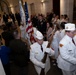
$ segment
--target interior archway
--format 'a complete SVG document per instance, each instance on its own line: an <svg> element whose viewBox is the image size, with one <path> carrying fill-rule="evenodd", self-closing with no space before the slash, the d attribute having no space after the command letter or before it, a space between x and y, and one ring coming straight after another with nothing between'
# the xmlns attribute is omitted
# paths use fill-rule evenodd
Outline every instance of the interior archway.
<svg viewBox="0 0 76 75"><path fill-rule="evenodd" d="M9 11L9 4L7 0L0 0L0 13L6 12L7 14Z"/></svg>

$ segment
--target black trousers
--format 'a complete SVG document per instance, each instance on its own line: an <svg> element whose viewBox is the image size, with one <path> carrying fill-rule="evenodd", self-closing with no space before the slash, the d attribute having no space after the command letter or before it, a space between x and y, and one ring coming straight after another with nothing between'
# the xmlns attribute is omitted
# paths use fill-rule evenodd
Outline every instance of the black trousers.
<svg viewBox="0 0 76 75"><path fill-rule="evenodd" d="M3 63L4 72L5 70L6 75L11 75L10 70L10 64L9 63L5 65Z"/></svg>
<svg viewBox="0 0 76 75"><path fill-rule="evenodd" d="M15 64L14 65L14 70L16 70L16 74L19 75L28 75L28 66L21 67Z"/></svg>

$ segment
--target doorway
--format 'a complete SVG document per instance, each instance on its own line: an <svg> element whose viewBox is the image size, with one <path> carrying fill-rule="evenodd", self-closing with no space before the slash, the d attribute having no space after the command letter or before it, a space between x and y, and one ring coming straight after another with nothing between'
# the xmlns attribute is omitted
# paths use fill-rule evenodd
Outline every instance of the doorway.
<svg viewBox="0 0 76 75"><path fill-rule="evenodd" d="M53 0L53 10L56 15L60 15L60 0Z"/></svg>

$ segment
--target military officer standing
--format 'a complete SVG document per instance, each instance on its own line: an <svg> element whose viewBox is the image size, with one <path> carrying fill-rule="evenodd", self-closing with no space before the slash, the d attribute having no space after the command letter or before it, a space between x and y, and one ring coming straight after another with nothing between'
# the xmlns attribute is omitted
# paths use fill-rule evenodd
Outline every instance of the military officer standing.
<svg viewBox="0 0 76 75"><path fill-rule="evenodd" d="M38 74L39 75L40 75L41 69L44 68L45 68L45 75L50 68L50 61L48 56L50 55L51 56L55 55L54 54L54 50L50 49L52 48L47 48L48 42L49 41L43 41L43 36L41 32L37 31L35 35L36 41L35 43L31 45L30 55L30 59L33 63ZM46 52L48 53L47 57L46 62L45 64L40 61L43 59L45 51Z"/></svg>
<svg viewBox="0 0 76 75"><path fill-rule="evenodd" d="M74 42L73 38L76 32L75 31L75 24L70 23L66 23L68 24L65 24L65 30L66 34L60 42L59 45L59 49L60 53L57 60L58 64L58 66L62 71L63 75L76 75L75 72L76 67L75 69L76 65L76 46Z"/></svg>

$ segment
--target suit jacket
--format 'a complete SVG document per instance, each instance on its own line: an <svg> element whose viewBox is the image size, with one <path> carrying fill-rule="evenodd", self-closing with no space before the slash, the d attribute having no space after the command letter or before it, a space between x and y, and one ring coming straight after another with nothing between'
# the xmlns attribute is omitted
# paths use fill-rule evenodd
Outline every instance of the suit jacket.
<svg viewBox="0 0 76 75"><path fill-rule="evenodd" d="M46 28L46 23L43 19L42 21L38 20L38 23L37 28L43 35L46 34L46 30L47 26Z"/></svg>
<svg viewBox="0 0 76 75"><path fill-rule="evenodd" d="M15 17L13 13L8 15L12 18L13 22L15 22Z"/></svg>
<svg viewBox="0 0 76 75"><path fill-rule="evenodd" d="M21 17L19 13L15 13L15 16L17 21L21 21Z"/></svg>
<svg viewBox="0 0 76 75"><path fill-rule="evenodd" d="M8 21L8 15L6 14L7 15L3 15L3 20L6 24Z"/></svg>
<svg viewBox="0 0 76 75"><path fill-rule="evenodd" d="M28 65L29 57L29 51L27 45L28 44L25 44L22 40L18 39L14 39L16 40L12 40L10 43L10 46L9 46L12 51L13 60L17 66L18 65L20 67L24 67Z"/></svg>

